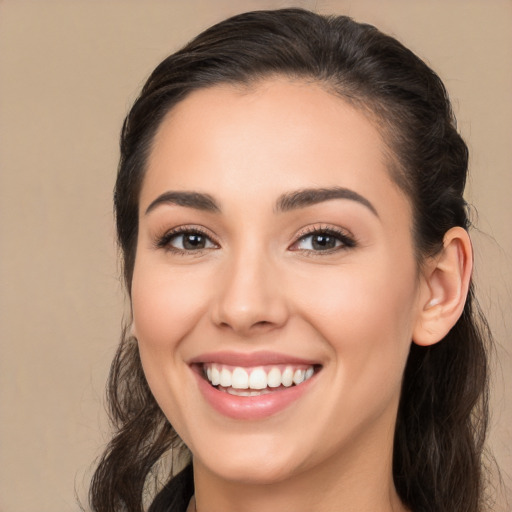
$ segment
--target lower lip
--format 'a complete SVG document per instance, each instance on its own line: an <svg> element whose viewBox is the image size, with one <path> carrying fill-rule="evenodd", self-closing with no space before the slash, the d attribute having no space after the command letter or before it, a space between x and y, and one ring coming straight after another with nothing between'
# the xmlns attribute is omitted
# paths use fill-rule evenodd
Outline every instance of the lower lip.
<svg viewBox="0 0 512 512"><path fill-rule="evenodd" d="M284 389L261 395L248 397L232 395L226 392L221 391L214 387L204 378L199 373L194 372L198 381L199 388L203 396L210 405L217 411L223 415L234 419L243 420L256 420L266 418L278 413L303 396L310 388L312 383L315 379L315 375L303 383Z"/></svg>

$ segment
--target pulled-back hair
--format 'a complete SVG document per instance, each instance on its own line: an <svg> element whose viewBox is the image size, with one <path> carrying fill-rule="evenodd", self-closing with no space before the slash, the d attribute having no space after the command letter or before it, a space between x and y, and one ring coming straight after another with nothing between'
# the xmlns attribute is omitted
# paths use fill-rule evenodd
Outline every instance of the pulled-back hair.
<svg viewBox="0 0 512 512"><path fill-rule="evenodd" d="M123 124L120 146L121 154L114 198L118 238L122 253L125 284L130 293L137 241L139 196L153 139L166 113L193 91L219 84L250 85L276 75L315 82L359 109L378 127L389 150L389 171L393 179L409 198L412 205L415 249L418 265L441 249L446 231L455 226L469 227L466 204L463 198L468 162L468 149L456 129L456 123L445 88L437 75L419 58L393 38L344 16L321 16L298 8L240 14L210 28L165 60L151 74ZM491 333L475 302L471 285L461 318L441 342L423 348L412 343L405 371L395 433L393 467L394 484L404 505L414 512L475 512L484 510L482 452L487 423L487 372L486 349ZM194 491L190 466L177 477L170 467L156 497L146 495L152 472L168 451L182 449L182 442L157 405L146 383L135 340L125 331L110 371L108 401L115 432L95 472L90 492L91 507L97 512L142 511L149 499L151 512L181 510Z"/></svg>

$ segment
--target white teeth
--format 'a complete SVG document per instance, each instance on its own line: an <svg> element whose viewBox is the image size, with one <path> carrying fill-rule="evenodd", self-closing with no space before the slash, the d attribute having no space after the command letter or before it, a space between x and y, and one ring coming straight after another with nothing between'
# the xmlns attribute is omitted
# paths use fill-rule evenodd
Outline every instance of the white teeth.
<svg viewBox="0 0 512 512"><path fill-rule="evenodd" d="M249 376L246 370L240 367L234 369L232 375L232 379L231 386L236 389L246 389L249 387L253 388L253 386L249 386Z"/></svg>
<svg viewBox="0 0 512 512"><path fill-rule="evenodd" d="M286 387L290 387L293 383L293 377L294 373L292 368L290 367L286 367L282 374L282 385Z"/></svg>
<svg viewBox="0 0 512 512"><path fill-rule="evenodd" d="M263 389L267 387L267 375L263 368L255 368L251 373L249 379L249 387L252 389Z"/></svg>
<svg viewBox="0 0 512 512"><path fill-rule="evenodd" d="M205 376L213 386L220 386L229 393L240 396L253 396L263 394L270 392L270 388L289 387L293 385L298 385L311 378L315 372L313 366L299 368L291 366L286 366L283 371L277 366L271 367L267 374L265 367L258 367L250 369L240 367L236 367L231 370L219 364L214 363L204 364L203 371Z"/></svg>
<svg viewBox="0 0 512 512"><path fill-rule="evenodd" d="M213 386L216 386L220 384L220 373L217 367L216 366L212 366L214 367L211 367L211 380L207 373L208 378Z"/></svg>
<svg viewBox="0 0 512 512"><path fill-rule="evenodd" d="M281 373L279 369L280 368L273 367L269 372L267 376L267 383L268 387L275 388L280 386L281 384Z"/></svg>
<svg viewBox="0 0 512 512"><path fill-rule="evenodd" d="M220 373L220 385L224 387L231 387L232 383L231 372L225 368L223 368Z"/></svg>
<svg viewBox="0 0 512 512"><path fill-rule="evenodd" d="M270 391L266 389L260 390L255 390L251 391L234 389L235 388L231 387L225 390L227 393L232 395L239 396L257 396L266 394L270 393Z"/></svg>
<svg viewBox="0 0 512 512"><path fill-rule="evenodd" d="M304 380L305 375L305 371L300 369L296 370L293 376L293 383L297 385L303 382Z"/></svg>

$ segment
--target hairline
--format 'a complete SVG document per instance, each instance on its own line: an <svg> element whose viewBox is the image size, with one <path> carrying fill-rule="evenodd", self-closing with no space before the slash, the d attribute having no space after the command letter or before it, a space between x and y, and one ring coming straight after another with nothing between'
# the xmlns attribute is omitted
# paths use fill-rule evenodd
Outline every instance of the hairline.
<svg viewBox="0 0 512 512"><path fill-rule="evenodd" d="M334 79L316 77L311 74L305 74L282 71L272 71L265 73L256 73L247 77L229 78L224 78L209 84L193 85L176 100L162 110L166 111L161 117L154 128L147 150L140 185L141 189L151 156L159 132L163 124L172 117L176 107L196 92L216 88L229 88L237 90L240 94L250 94L263 84L275 80L286 79L293 83L299 83L317 86L329 94L343 101L360 113L374 126L384 146L384 163L394 184L404 193L413 207L414 203L413 192L407 178L407 174L401 159L398 149L393 142L391 133L397 128L393 121L388 121L393 117L389 114L390 110L384 98L376 98L364 93L352 93L351 89L343 84L336 84Z"/></svg>

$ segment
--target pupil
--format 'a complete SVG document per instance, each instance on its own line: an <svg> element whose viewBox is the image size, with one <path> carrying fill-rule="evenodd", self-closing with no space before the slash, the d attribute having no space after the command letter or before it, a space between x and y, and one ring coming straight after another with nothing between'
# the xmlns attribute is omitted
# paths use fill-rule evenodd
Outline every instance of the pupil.
<svg viewBox="0 0 512 512"><path fill-rule="evenodd" d="M185 234L183 241L183 245L185 249L200 249L205 247L205 240L204 236L197 234L192 234L194 233L186 235Z"/></svg>
<svg viewBox="0 0 512 512"><path fill-rule="evenodd" d="M336 241L334 237L327 235L317 235L313 238L312 245L314 249L324 250L334 248L335 246Z"/></svg>

